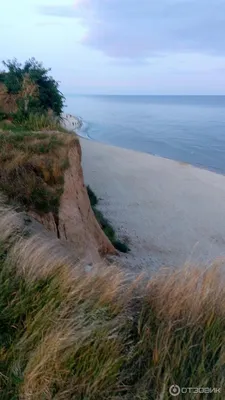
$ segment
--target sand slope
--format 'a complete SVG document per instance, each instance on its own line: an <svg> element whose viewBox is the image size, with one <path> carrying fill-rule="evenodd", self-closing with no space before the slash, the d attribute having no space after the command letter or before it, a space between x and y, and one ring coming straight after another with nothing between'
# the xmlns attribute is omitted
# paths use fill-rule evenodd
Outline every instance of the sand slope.
<svg viewBox="0 0 225 400"><path fill-rule="evenodd" d="M196 262L208 262L216 257L225 256L225 177L202 169L195 168L189 165L141 153L105 145L83 139L80 139L83 153L83 166L85 182L93 188L101 199L100 208L110 220L121 236L127 235L130 239L132 251L125 260L129 263L130 267L154 270L163 265L180 265L187 261ZM120 259L124 261L124 256Z"/></svg>

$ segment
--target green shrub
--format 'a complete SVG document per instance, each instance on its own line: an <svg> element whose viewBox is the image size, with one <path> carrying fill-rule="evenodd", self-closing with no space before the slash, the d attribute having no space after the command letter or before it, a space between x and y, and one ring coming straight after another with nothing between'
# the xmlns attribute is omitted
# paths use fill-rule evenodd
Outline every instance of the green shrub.
<svg viewBox="0 0 225 400"><path fill-rule="evenodd" d="M4 112L0 110L0 121L5 121L3 120L7 119L8 115Z"/></svg>
<svg viewBox="0 0 225 400"><path fill-rule="evenodd" d="M91 186L87 186L87 191L92 208L96 218L98 222L105 234L116 249L121 252L126 253L130 250L127 244L117 239L115 231L113 227L110 223L104 216L102 212L95 207L98 203L98 199L96 195L90 187Z"/></svg>
<svg viewBox="0 0 225 400"><path fill-rule="evenodd" d="M24 65L20 64L16 59L4 61L3 64L6 70L1 73L1 80L5 85L9 94L15 95L21 92L23 88L24 78L29 77L30 82L37 86L38 92L38 96L26 95L29 102L29 108L26 110L24 103L25 99L21 98L18 105L21 118L24 113L24 120L30 112L36 113L37 112L42 113L51 109L55 115L60 116L63 110L64 102L64 97L59 88L59 83L50 76L49 75L50 69L45 69L41 63L32 58L24 62Z"/></svg>
<svg viewBox="0 0 225 400"><path fill-rule="evenodd" d="M94 192L93 191L88 184L87 189L87 190L90 202L92 207L96 206L98 203L98 199Z"/></svg>
<svg viewBox="0 0 225 400"><path fill-rule="evenodd" d="M119 251L123 253L126 253L130 251L130 249L128 245L126 243L119 240L115 240L114 243L113 242L115 248Z"/></svg>

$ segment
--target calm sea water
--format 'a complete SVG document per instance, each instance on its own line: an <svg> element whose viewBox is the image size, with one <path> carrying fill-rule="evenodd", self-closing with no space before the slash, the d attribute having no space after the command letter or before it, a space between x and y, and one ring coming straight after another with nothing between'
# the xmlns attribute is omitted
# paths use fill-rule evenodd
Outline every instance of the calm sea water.
<svg viewBox="0 0 225 400"><path fill-rule="evenodd" d="M84 123L81 131L82 135L93 140L126 148L140 151L188 163L221 173L225 173L225 96L107 96L68 96L66 112L79 116L83 119Z"/></svg>

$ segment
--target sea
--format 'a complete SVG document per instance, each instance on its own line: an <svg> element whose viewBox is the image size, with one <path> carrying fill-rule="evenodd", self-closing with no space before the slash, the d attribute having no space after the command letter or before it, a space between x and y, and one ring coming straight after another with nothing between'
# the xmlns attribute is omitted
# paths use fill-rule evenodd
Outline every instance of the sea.
<svg viewBox="0 0 225 400"><path fill-rule="evenodd" d="M66 99L66 107L65 111L81 118L83 122L79 134L87 139L138 151L191 164L195 166L207 169L225 175L225 96L172 96L98 95L94 96L68 95Z"/></svg>

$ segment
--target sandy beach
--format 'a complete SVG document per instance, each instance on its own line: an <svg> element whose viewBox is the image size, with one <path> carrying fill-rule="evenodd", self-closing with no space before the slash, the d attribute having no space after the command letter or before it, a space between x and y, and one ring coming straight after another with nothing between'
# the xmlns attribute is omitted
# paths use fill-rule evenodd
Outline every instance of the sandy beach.
<svg viewBox="0 0 225 400"><path fill-rule="evenodd" d="M126 263L131 268L153 271L162 266L178 266L186 263L209 263L216 258L225 256L225 177L190 165L133 151L106 145L80 138L83 155L83 168L85 180L100 198L99 207L114 226L120 238L127 237L130 243L131 252L120 257L121 264Z"/></svg>

